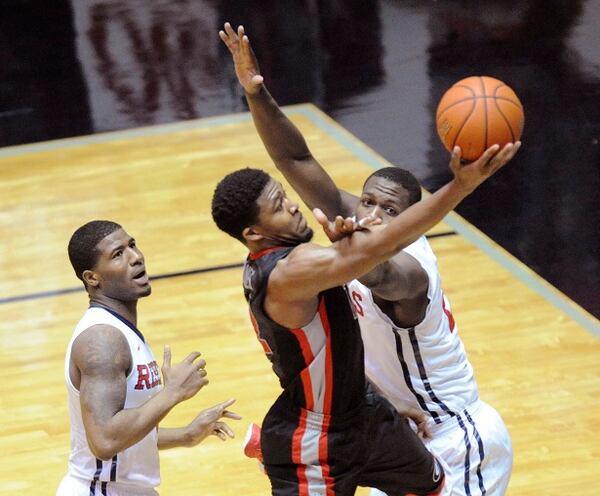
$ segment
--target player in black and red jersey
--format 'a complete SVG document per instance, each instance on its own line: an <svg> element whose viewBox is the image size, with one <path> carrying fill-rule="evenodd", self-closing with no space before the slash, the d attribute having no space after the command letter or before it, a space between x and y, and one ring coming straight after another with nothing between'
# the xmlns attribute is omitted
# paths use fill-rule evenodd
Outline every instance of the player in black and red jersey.
<svg viewBox="0 0 600 496"><path fill-rule="evenodd" d="M460 166L460 148L453 151L450 163L454 179L428 198L413 205L386 225L360 230L326 247L310 243L312 232L297 205L288 198L281 184L259 169L243 169L228 175L217 186L212 201L212 214L217 226L246 245L250 252L244 270L244 289L255 329L284 390L264 418L261 442L264 465L275 495L351 495L359 485L379 488L389 495L438 494L443 484L443 477L438 464L406 422L387 401L370 392L365 385L363 350L359 327L346 292L344 284L363 275L401 250L438 222L479 184L510 160L519 147L509 144L501 150L491 147L475 163ZM231 48L250 49L242 30L236 33L227 25L220 38ZM315 211L319 222L327 229L328 221L321 212Z"/></svg>

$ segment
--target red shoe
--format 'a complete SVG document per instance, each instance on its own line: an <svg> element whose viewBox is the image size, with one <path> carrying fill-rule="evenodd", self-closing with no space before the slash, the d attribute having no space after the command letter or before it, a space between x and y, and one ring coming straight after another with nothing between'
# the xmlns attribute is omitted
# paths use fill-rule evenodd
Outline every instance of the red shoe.
<svg viewBox="0 0 600 496"><path fill-rule="evenodd" d="M249 425L245 438L243 450L245 455L250 458L254 458L258 459L261 464L263 463L263 457L262 453L260 439L261 441L261 428L253 423Z"/></svg>

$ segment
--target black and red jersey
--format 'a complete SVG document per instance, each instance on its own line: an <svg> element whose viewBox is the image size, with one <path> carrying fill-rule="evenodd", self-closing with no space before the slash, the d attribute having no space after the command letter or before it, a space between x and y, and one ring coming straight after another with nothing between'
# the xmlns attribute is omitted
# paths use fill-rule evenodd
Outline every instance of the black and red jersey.
<svg viewBox="0 0 600 496"><path fill-rule="evenodd" d="M311 322L301 328L295 329L286 328L271 320L264 310L264 301L267 291L268 279L277 262L287 256L294 247L274 247L248 256L244 269L244 293L250 307L250 317L258 337L289 400L298 407L325 414L343 414L355 408L364 402L365 383L363 349L359 326L345 288L340 286L321 292L318 296L318 310Z"/></svg>

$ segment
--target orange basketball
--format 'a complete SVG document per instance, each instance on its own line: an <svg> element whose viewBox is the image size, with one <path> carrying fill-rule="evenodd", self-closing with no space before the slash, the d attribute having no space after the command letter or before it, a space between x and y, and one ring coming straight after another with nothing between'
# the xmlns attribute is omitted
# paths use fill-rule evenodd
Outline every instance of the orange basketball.
<svg viewBox="0 0 600 496"><path fill-rule="evenodd" d="M503 146L507 143L519 140L522 134L524 123L524 113L522 104L513 90L503 82L495 78L484 76L473 76L458 81L442 96L436 112L436 124L438 133L445 147L450 151L457 145L461 147L463 160L471 161L476 160L486 149L495 144Z"/></svg>

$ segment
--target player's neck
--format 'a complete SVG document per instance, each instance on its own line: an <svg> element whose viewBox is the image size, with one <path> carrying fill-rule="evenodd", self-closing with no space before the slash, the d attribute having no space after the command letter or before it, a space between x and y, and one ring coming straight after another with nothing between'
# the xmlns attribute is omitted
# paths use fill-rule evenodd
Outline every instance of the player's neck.
<svg viewBox="0 0 600 496"><path fill-rule="evenodd" d="M249 242L247 246L248 246L249 251L252 255L257 254L269 249L287 246L285 242L275 239L264 238L259 241L255 242Z"/></svg>
<svg viewBox="0 0 600 496"><path fill-rule="evenodd" d="M137 327L137 300L131 301L125 301L114 299L102 294L98 294L90 297L90 305L105 307L117 313Z"/></svg>

